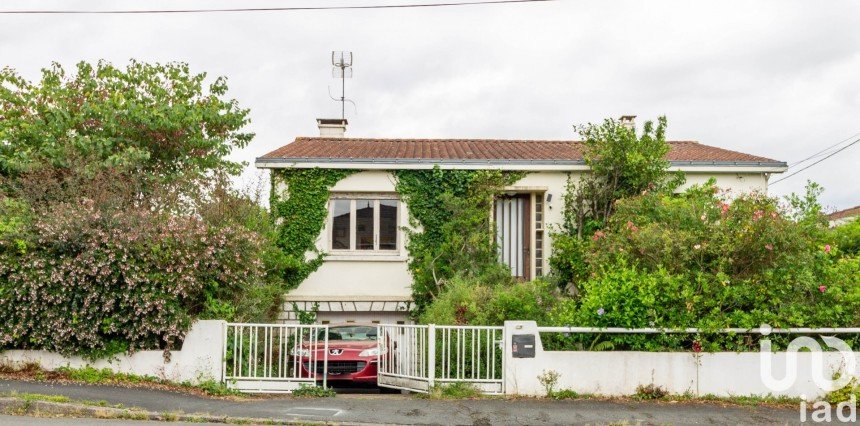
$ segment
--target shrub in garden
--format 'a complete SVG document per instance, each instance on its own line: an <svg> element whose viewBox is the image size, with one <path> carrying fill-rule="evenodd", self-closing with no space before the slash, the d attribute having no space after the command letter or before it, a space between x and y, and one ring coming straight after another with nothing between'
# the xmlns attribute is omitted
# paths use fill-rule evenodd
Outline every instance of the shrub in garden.
<svg viewBox="0 0 860 426"><path fill-rule="evenodd" d="M729 202L711 184L691 189L679 197L649 194L621 200L605 228L593 234L586 249L587 278L579 284L581 294L578 299L566 301L553 313L553 323L591 326L642 327L674 328L697 327L707 330L728 327L756 327L763 323L778 327L823 327L854 326L860 322L860 264L856 258L841 257L820 239L826 236L817 215L781 204L774 199L760 194L743 194ZM679 335L641 336L620 335L608 337L617 347L654 350L665 348L688 350L695 344L707 350L728 349L756 349L758 344L747 336L705 334L701 336ZM594 338L579 336L570 340Z"/></svg>
<svg viewBox="0 0 860 426"><path fill-rule="evenodd" d="M860 255L860 216L851 222L834 228L830 232L830 238L834 244L833 248L837 248L842 255L856 256Z"/></svg>
<svg viewBox="0 0 860 426"><path fill-rule="evenodd" d="M258 256L263 245L260 237L244 228L230 225L214 228L195 217L170 215L144 208L127 208L120 210L100 210L91 199L73 203L55 204L48 210L39 211L39 217L27 236L27 247L23 252L12 249L0 251L0 315L5 319L0 328L1 346L28 349L47 349L67 354L80 353L96 356L137 349L172 348L180 342L192 319L211 307L209 298L219 292L245 293L243 289L259 285L262 273L262 264Z"/></svg>
<svg viewBox="0 0 860 426"><path fill-rule="evenodd" d="M449 325L502 325L505 320L532 320L542 323L559 299L558 291L554 285L545 281L517 282L506 282L495 285L488 285L476 279L467 279L456 277L449 282L446 289L425 311L420 318L420 323L431 323Z"/></svg>
<svg viewBox="0 0 860 426"><path fill-rule="evenodd" d="M232 149L245 147L254 135L241 130L248 122L248 112L227 96L226 78L217 78L206 85L206 73L193 74L186 63L148 64L132 61L123 70L103 61L96 64L81 62L70 73L57 64L43 70L40 81L28 82L9 68L0 70L0 160L0 318L0 348L44 349L96 357L128 350L177 347L194 318L222 318L230 320L265 320L271 317L285 289L284 276L298 266L274 244L276 231L268 214L259 205L259 200L228 188L229 177L238 173L243 166L227 158Z"/></svg>

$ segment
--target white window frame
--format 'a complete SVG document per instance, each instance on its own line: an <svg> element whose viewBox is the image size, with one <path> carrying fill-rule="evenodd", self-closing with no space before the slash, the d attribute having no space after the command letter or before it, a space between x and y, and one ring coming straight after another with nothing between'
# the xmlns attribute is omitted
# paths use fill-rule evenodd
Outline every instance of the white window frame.
<svg viewBox="0 0 860 426"><path fill-rule="evenodd" d="M328 207L327 247L329 252L336 255L364 255L385 256L400 255L401 245L401 216L403 208L403 203L396 194L362 193L334 193L330 196ZM374 232L373 237L375 247L371 250L357 250L357 227L356 200L374 200ZM334 205L336 200L350 200L350 217L351 217L349 234L350 242L350 249L335 249L333 245L334 239L331 235L334 231ZM380 200L392 200L397 202L397 213L395 219L396 228L394 249L379 249L380 239Z"/></svg>

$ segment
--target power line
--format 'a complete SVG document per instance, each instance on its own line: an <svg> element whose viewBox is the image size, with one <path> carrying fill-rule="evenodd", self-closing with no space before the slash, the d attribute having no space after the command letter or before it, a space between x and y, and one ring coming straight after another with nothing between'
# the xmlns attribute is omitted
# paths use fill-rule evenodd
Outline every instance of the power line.
<svg viewBox="0 0 860 426"><path fill-rule="evenodd" d="M206 13L258 12L293 11L342 10L377 9L433 8L438 7L471 6L501 4L549 2L558 0L489 0L485 1L474 1L458 2L381 5L337 6L278 7L243 8L207 9L160 9L138 10L0 10L0 14L173 14Z"/></svg>
<svg viewBox="0 0 860 426"><path fill-rule="evenodd" d="M860 132L859 132L842 140L835 144L815 153L808 157L798 161L791 164L789 168L797 166L805 162L818 157L823 154L832 149L858 136L860 136Z"/></svg>
<svg viewBox="0 0 860 426"><path fill-rule="evenodd" d="M839 149L816 161L811 164L800 169L788 175L770 183L770 185L776 184L789 178L824 161L831 157L848 148L860 142L860 138L853 141L849 144Z"/></svg>

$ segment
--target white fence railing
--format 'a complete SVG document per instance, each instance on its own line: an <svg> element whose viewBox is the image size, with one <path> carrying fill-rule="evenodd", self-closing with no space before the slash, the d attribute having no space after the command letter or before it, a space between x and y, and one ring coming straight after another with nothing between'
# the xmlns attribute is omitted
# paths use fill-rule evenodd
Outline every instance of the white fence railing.
<svg viewBox="0 0 860 426"><path fill-rule="evenodd" d="M320 376L323 388L327 385L326 374L317 374L328 370L328 325L251 324L247 323L227 323L224 329L223 369L225 382L228 387L246 392L289 392L296 389L303 383L315 384Z"/></svg>
<svg viewBox="0 0 860 426"><path fill-rule="evenodd" d="M727 328L711 330L704 330L697 328L669 329L651 328L628 328L610 327L606 328L590 327L570 327L564 326L560 327L544 326L537 327L539 332L578 333L632 334L815 334L819 335L838 334L856 334L860 333L860 328L747 328Z"/></svg>
<svg viewBox="0 0 860 426"><path fill-rule="evenodd" d="M378 385L387 387L422 392L427 392L436 384L446 384L458 382L469 383L485 394L504 394L504 328L488 326L439 326L431 325L380 325L378 335L381 351L378 367Z"/></svg>
<svg viewBox="0 0 860 426"><path fill-rule="evenodd" d="M504 382L503 378L504 366L503 346L504 327L484 326L436 326L435 332L438 343L436 350L438 364L436 378L437 383L469 382L483 392L489 394L504 394Z"/></svg>

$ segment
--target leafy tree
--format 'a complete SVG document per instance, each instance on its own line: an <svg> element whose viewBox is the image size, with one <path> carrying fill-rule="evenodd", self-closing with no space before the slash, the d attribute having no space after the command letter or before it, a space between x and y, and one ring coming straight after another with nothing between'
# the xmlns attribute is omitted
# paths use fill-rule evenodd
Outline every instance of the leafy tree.
<svg viewBox="0 0 860 426"><path fill-rule="evenodd" d="M44 71L38 84L29 83L7 68L0 72L0 315L5 319L0 329L0 348L44 349L95 357L128 350L176 347L195 318L219 318L237 321L268 321L282 305L285 271L294 266L276 243L278 231L257 198L231 189L228 178L242 166L225 158L233 148L246 146L253 134L242 132L249 111L239 108L235 100L224 99L228 87L222 77L205 86L205 74L192 74L186 64L146 64L133 62L123 70L102 61L95 65L81 62L72 76L56 64Z"/></svg>
<svg viewBox="0 0 860 426"><path fill-rule="evenodd" d="M68 170L85 162L85 173L107 168L139 174L151 179L170 179L182 174L203 175L209 173L239 173L241 165L224 158L232 149L247 146L254 134L239 131L248 121L248 110L240 108L235 100L223 99L227 91L226 79L221 76L205 87L206 73L193 74L185 63L149 64L133 61L123 70L104 61L94 64L80 61L72 75L57 63L42 71L41 81L30 83L8 67L0 71L0 176L10 177L35 168L46 167Z"/></svg>
<svg viewBox="0 0 860 426"><path fill-rule="evenodd" d="M668 173L669 162L665 158L670 148L665 139L666 117L660 116L656 127L652 121L647 121L644 125L642 134L638 136L635 130L616 120L606 119L601 125L591 124L576 126L577 131L583 138L584 151L583 158L591 170L576 182L570 182L565 199L565 228L580 237L603 225L612 212L615 201L647 191L658 192L673 190L683 183L683 173Z"/></svg>
<svg viewBox="0 0 860 426"><path fill-rule="evenodd" d="M583 158L591 170L576 180L569 179L564 199L564 223L553 238L553 254L549 260L555 280L574 294L577 290L574 283L584 278L587 270L584 259L584 239L603 227L614 211L616 201L646 192L669 193L684 182L684 174L668 172L669 163L665 158L670 148L665 139L666 117L659 117L656 126L651 120L645 123L641 134L637 135L636 130L612 119L607 119L601 124L580 125L574 127L583 138Z"/></svg>

